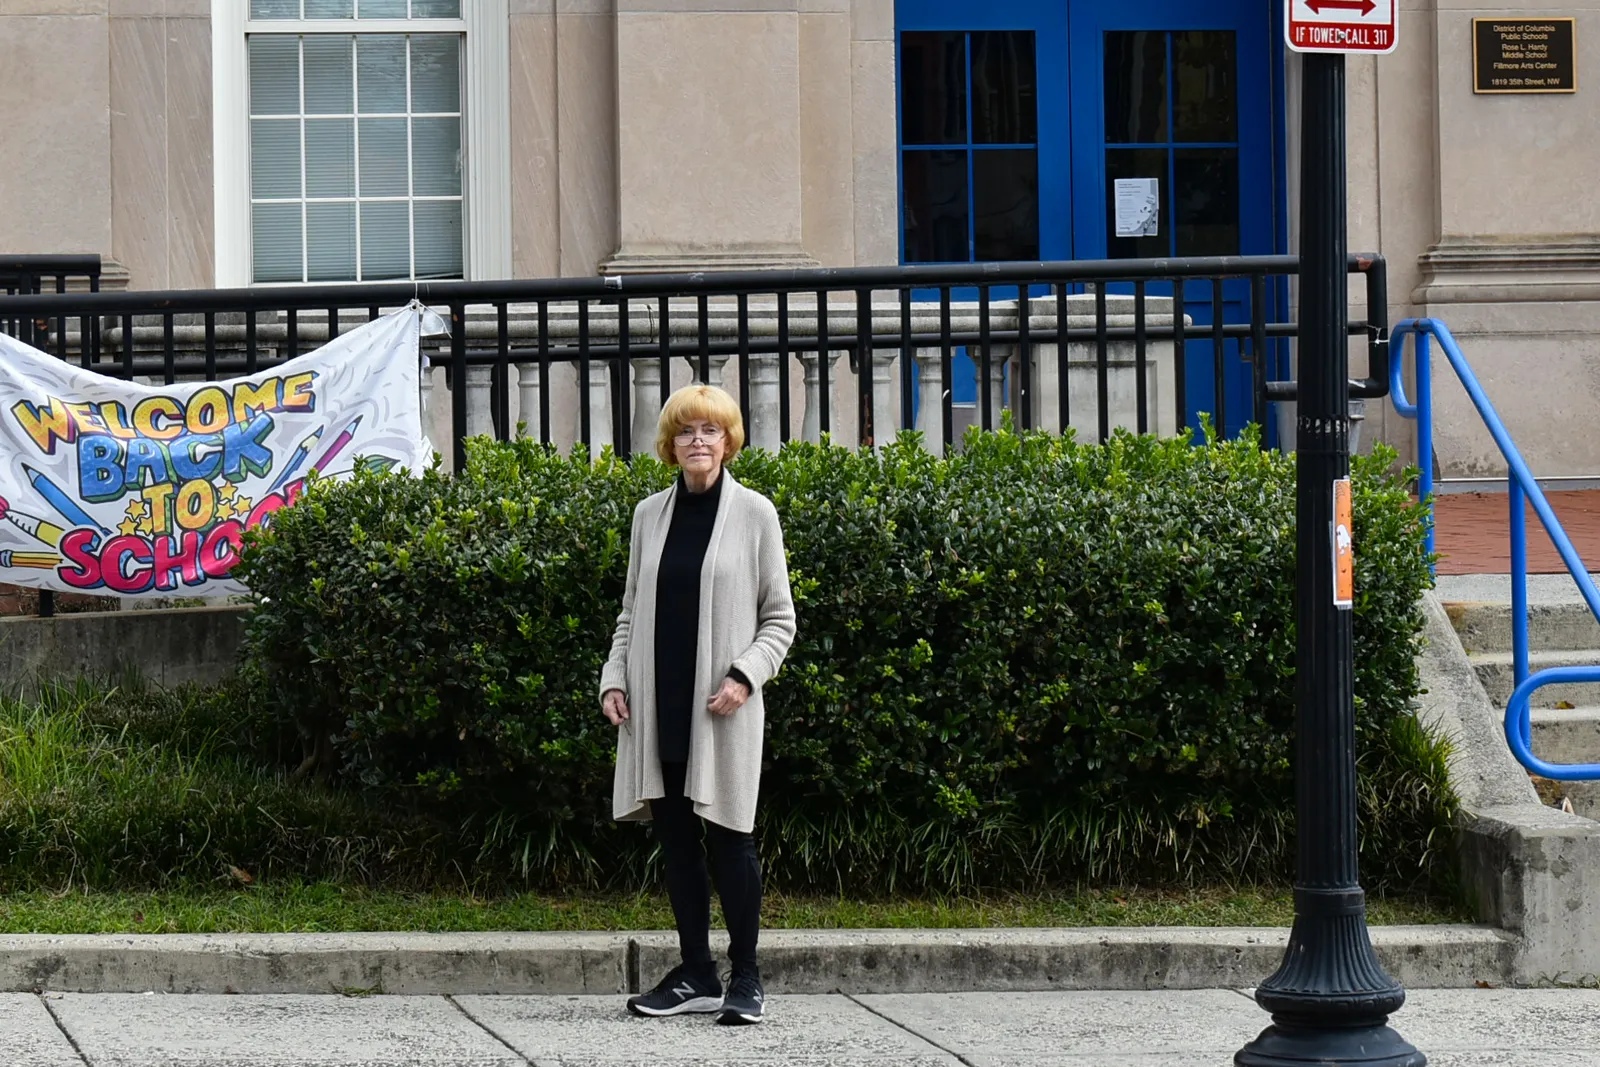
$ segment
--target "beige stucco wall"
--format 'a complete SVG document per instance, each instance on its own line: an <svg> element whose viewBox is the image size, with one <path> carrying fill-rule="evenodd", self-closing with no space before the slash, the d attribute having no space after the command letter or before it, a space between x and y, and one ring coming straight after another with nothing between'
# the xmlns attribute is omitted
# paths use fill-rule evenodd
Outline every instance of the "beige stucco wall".
<svg viewBox="0 0 1600 1067"><path fill-rule="evenodd" d="M0 173L0 247L15 253L110 253L112 192L109 165L111 144L109 34L106 0L7 0L0 12L0 120L6 163Z"/></svg>
<svg viewBox="0 0 1600 1067"><path fill-rule="evenodd" d="M614 0L513 0L510 7L513 273L519 277L581 276L593 274L598 263L617 249L618 221L616 14Z"/></svg>
<svg viewBox="0 0 1600 1067"><path fill-rule="evenodd" d="M209 286L212 276L211 90L209 0L5 0L0 7L0 114L7 165L0 177L0 247L15 253L97 252L127 269L133 283L142 288Z"/></svg>
<svg viewBox="0 0 1600 1067"><path fill-rule="evenodd" d="M893 0L511 0L509 18L513 273L533 277L689 266L890 264L898 257ZM1600 70L1600 0L1478 9L1465 0L1401 0L1400 48L1392 56L1348 60L1349 246L1384 253L1389 265L1391 319L1431 313L1452 324L1519 442L1542 474L1600 474L1600 438L1570 432L1600 408L1600 198L1593 195L1600 145L1591 85ZM205 286L214 277L210 0L0 0L0 121L9 165L0 174L0 249L10 252L96 251L126 268L134 288ZM1576 16L1580 92L1571 96L1475 96L1471 90L1471 19L1489 15ZM1494 474L1499 464L1463 395L1440 373L1438 449L1444 474ZM1291 220L1298 186L1297 59L1286 69ZM1412 448L1412 425L1369 403L1364 435ZM1355 284L1351 311L1364 313L1362 288ZM1352 370L1366 370L1357 346Z"/></svg>
<svg viewBox="0 0 1600 1067"><path fill-rule="evenodd" d="M510 26L514 274L526 277L686 267L888 263L897 256L892 28L893 0L524 0L512 0Z"/></svg>
<svg viewBox="0 0 1600 1067"><path fill-rule="evenodd" d="M1594 189L1600 166L1600 119L1593 100L1594 78L1600 74L1600 2L1580 0L1553 9L1531 4L1477 9L1459 0L1438 0L1434 35L1437 88L1436 148L1437 238L1419 253L1424 261L1412 300L1418 310L1447 321L1536 475L1600 475L1600 439L1586 432L1600 405L1600 208ZM1569 95L1475 95L1471 92L1471 25L1472 17L1576 15L1578 93ZM1461 389L1440 361L1435 364L1439 409L1436 445L1444 475L1497 476L1505 467Z"/></svg>
<svg viewBox="0 0 1600 1067"><path fill-rule="evenodd" d="M1536 474L1600 476L1600 440L1581 432L1600 407L1600 200L1591 191L1600 168L1600 126L1587 78L1600 69L1600 2L1585 0L1552 8L1531 3L1479 9L1466 0L1401 0L1399 46L1393 55L1347 60L1348 235L1351 250L1378 250L1388 263L1390 320L1434 315L1451 327L1483 385ZM1472 93L1472 18L1498 16L1577 18L1579 93L1567 95L1482 96ZM1437 466L1444 477L1500 476L1505 464L1443 357L1434 357ZM1415 426L1385 401L1367 403L1363 442L1386 439L1414 458ZM1291 252L1297 245L1293 219L1298 211L1297 60L1288 59ZM1352 315L1365 312L1362 288L1351 284ZM1364 351L1352 346L1352 372L1365 372Z"/></svg>

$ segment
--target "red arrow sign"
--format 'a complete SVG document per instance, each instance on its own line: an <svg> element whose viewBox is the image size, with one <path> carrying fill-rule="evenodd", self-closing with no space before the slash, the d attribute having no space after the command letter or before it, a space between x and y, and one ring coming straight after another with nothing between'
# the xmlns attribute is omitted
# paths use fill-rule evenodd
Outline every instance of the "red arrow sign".
<svg viewBox="0 0 1600 1067"><path fill-rule="evenodd" d="M1314 13L1320 14L1326 10L1333 10L1342 9L1359 11L1362 16L1368 15L1378 7L1373 0L1306 0L1305 6Z"/></svg>

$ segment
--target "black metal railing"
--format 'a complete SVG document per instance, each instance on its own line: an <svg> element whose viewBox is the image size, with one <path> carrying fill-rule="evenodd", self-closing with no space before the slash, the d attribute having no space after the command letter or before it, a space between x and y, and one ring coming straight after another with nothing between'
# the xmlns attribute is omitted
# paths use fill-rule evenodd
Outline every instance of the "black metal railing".
<svg viewBox="0 0 1600 1067"><path fill-rule="evenodd" d="M830 432L869 446L897 428L921 428L932 447L952 446L968 423L991 429L1008 409L1022 428L1089 430L1102 440L1118 425L1141 432L1173 432L1189 423L1196 382L1210 387L1200 400L1224 434L1266 420L1268 400L1293 399L1285 346L1298 330L1287 310L1296 257L1276 256L765 271L494 282L382 283L159 292L72 292L58 279L46 294L0 296L0 328L87 368L119 378L212 379L271 368L416 297L450 317L450 337L424 341L425 357L444 370L451 457L460 466L465 438L480 431L507 438L520 423L541 440L635 449L678 379L717 381L740 398L749 441L771 445ZM1371 379L1352 385L1352 396L1380 396L1388 375L1386 279L1382 257L1351 256L1348 269L1366 280L1368 318L1348 323L1348 332L1367 341ZM1230 388L1237 398L1240 359L1249 364L1248 411L1228 410ZM957 363L969 359L971 403L958 402Z"/></svg>
<svg viewBox="0 0 1600 1067"><path fill-rule="evenodd" d="M73 291L99 292L103 261L99 255L0 255L0 295L64 294ZM30 317L16 317L8 314L0 318L0 331L28 342L48 335L50 325ZM62 321L57 327L64 332L66 327Z"/></svg>

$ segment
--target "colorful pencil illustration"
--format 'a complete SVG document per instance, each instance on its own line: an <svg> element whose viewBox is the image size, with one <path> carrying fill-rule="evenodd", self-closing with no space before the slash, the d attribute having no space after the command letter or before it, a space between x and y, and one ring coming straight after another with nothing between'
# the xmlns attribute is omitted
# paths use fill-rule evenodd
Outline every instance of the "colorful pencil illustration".
<svg viewBox="0 0 1600 1067"><path fill-rule="evenodd" d="M0 497L0 519L7 521L30 536L52 548L58 548L61 540L66 531L62 528L38 517L12 510L9 503L4 497Z"/></svg>
<svg viewBox="0 0 1600 1067"><path fill-rule="evenodd" d="M105 536L110 536L112 531L97 522L83 511L70 497L41 472L23 463L22 467L33 486L48 503L74 527L87 527L95 529Z"/></svg>
<svg viewBox="0 0 1600 1067"><path fill-rule="evenodd" d="M13 568L52 569L62 563L62 557L52 553L33 553L8 550L0 550L0 568Z"/></svg>
<svg viewBox="0 0 1600 1067"><path fill-rule="evenodd" d="M364 417L358 414L333 441L318 461L312 466L320 475L327 472L328 465L349 443L353 438L356 429Z"/></svg>
<svg viewBox="0 0 1600 1067"><path fill-rule="evenodd" d="M314 444L319 440L324 428L318 428L305 438L287 460L282 470L269 488L268 493L275 492L289 479L305 460Z"/></svg>

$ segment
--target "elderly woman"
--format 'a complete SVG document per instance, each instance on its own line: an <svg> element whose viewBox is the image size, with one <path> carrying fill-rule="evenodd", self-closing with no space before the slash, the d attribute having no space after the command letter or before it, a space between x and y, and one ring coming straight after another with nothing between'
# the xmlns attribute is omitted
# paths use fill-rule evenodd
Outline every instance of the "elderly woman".
<svg viewBox="0 0 1600 1067"><path fill-rule="evenodd" d="M721 1024L761 1022L764 997L756 957L762 885L753 832L763 741L762 687L778 670L795 636L795 617L778 514L769 499L735 481L723 468L744 443L738 404L723 390L693 384L673 394L659 417L657 455L680 470L675 485L642 501L634 512L628 575L612 648L599 682L604 715L619 728L613 806L617 820L654 820L683 959L650 992L628 999L630 1012L653 1016L716 1011ZM710 896L701 822L710 838L712 865L729 932L732 972L726 999L709 946Z"/></svg>

